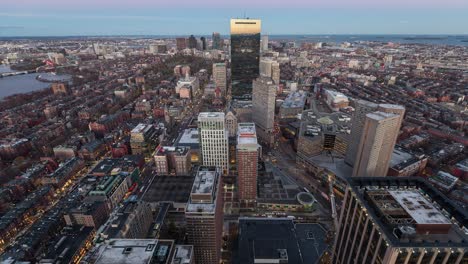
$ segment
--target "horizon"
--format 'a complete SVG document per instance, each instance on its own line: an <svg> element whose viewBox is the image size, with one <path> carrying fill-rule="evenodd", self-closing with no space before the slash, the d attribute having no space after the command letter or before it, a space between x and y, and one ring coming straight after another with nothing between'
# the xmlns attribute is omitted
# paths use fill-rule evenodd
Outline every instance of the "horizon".
<svg viewBox="0 0 468 264"><path fill-rule="evenodd" d="M57 3L51 0L42 1L41 5L30 3L30 0L24 0L20 3L5 3L0 14L0 37L73 36L102 36L181 35L204 35L218 32L222 35L229 35L229 18L249 17L262 20L262 34L273 35L468 35L468 15L468 4L458 0L446 0L442 6L434 1L418 6L417 3L405 4L398 0L392 5L386 2L377 4L364 0L353 1L357 5L337 4L342 0L332 0L333 4L320 4L315 7L309 3L302 3L305 8L298 8L300 0L292 0L291 5L281 8L278 1L270 3L256 2L253 6L243 7L238 4L231 8L212 3L208 0L202 0L197 7L190 8L190 4L184 5L180 8L167 6L167 4L149 3L145 0L136 0L130 7L126 1L121 0L110 6L105 6L103 1L99 1L90 9L82 4ZM263 3L266 7L258 8Z"/></svg>
<svg viewBox="0 0 468 264"><path fill-rule="evenodd" d="M165 34L137 34L133 35L129 34L111 35L45 35L41 36L37 35L11 36L0 36L0 39L17 38L78 38L82 37L97 38L102 37L109 38L116 37L114 38L125 37L134 37L138 38L143 37L159 37L164 38L187 37L191 35L198 37L207 36L211 37L213 33L218 33L219 32L212 32L212 33L200 34L175 34L171 35ZM331 36L411 36L420 37L424 36L433 37L468 37L468 33L456 34L427 34L409 33L403 34L383 33L353 34L293 34L281 33L271 34L261 33L261 35L266 35L270 37L297 36L318 36L322 37ZM229 37L231 34L220 34L220 36L225 37Z"/></svg>

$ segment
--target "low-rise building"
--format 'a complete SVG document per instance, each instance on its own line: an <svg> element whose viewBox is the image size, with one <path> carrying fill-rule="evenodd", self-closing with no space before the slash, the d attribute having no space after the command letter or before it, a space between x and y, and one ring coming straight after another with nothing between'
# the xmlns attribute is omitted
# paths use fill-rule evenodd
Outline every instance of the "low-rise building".
<svg viewBox="0 0 468 264"><path fill-rule="evenodd" d="M176 175L189 175L191 170L191 158L190 149L187 147L158 147L155 152L154 156L156 171L159 175L166 175L174 173Z"/></svg>

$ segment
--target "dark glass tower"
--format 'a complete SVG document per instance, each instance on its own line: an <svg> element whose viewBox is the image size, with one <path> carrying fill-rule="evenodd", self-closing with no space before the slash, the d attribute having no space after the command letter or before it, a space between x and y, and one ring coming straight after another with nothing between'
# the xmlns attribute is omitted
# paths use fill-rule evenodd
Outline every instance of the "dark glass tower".
<svg viewBox="0 0 468 264"><path fill-rule="evenodd" d="M253 19L231 19L231 68L232 88L231 92L233 99L251 99L252 95L252 81L259 76L260 41L261 21Z"/></svg>

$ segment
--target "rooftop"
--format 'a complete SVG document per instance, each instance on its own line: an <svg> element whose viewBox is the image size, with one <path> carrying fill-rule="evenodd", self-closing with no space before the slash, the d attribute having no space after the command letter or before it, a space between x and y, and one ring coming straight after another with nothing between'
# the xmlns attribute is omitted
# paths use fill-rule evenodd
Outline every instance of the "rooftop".
<svg viewBox="0 0 468 264"><path fill-rule="evenodd" d="M178 139L176 143L177 146L189 146L191 147L199 144L199 136L198 129L194 128L190 128L192 129L185 129L183 133Z"/></svg>
<svg viewBox="0 0 468 264"><path fill-rule="evenodd" d="M249 264L258 263L283 263L281 261L285 261L285 263L317 263L317 262L328 246L325 242L326 231L318 224L301 224L295 225L293 220L285 218L239 218L239 242L237 263Z"/></svg>
<svg viewBox="0 0 468 264"><path fill-rule="evenodd" d="M192 259L193 251L193 246L191 245L176 245L175 247L175 251L174 256L172 262L172 264L190 264Z"/></svg>
<svg viewBox="0 0 468 264"><path fill-rule="evenodd" d="M154 178L151 184L148 188L142 199L145 201L152 203L166 202L183 203L187 203L189 199L191 190L194 180L194 176L158 176Z"/></svg>
<svg viewBox="0 0 468 264"><path fill-rule="evenodd" d="M98 264L112 264L117 263L124 264L128 264L141 263L139 264L151 263L152 259L155 254L156 247L159 241L155 239L111 239L108 243L100 245L98 249L98 257L95 263Z"/></svg>
<svg viewBox="0 0 468 264"><path fill-rule="evenodd" d="M308 94L302 91L296 91L294 92L289 94L284 101L281 106L283 108L302 108L304 107L307 95Z"/></svg>
<svg viewBox="0 0 468 264"><path fill-rule="evenodd" d="M398 115L391 113L389 113L377 111L378 112L369 113L365 116L368 118L369 118L373 119L377 121L381 121L389 118L398 117Z"/></svg>
<svg viewBox="0 0 468 264"><path fill-rule="evenodd" d="M415 220L417 224L450 224L450 221L431 203L416 190L397 190L393 191L388 191L393 197L406 212Z"/></svg>
<svg viewBox="0 0 468 264"><path fill-rule="evenodd" d="M203 112L199 113L198 117L199 119L202 118L222 118L224 121L224 116L226 115L222 112Z"/></svg>
<svg viewBox="0 0 468 264"><path fill-rule="evenodd" d="M367 210L367 212L376 224L380 232L383 232L386 241L394 246L403 247L468 247L468 236L462 228L466 230L468 223L468 212L464 211L425 180L418 177L375 177L361 178L347 178L351 190L355 193L356 197Z"/></svg>
<svg viewBox="0 0 468 264"><path fill-rule="evenodd" d="M237 140L238 144L257 144L257 139L255 125L254 123L239 123L238 126L238 135Z"/></svg>
<svg viewBox="0 0 468 264"><path fill-rule="evenodd" d="M199 170L195 178L195 180L192 189L192 194L212 194L215 186L214 185L216 180L217 172L214 170Z"/></svg>
<svg viewBox="0 0 468 264"><path fill-rule="evenodd" d="M197 213L207 213L211 214L215 211L216 205L217 186L219 179L220 172L218 168L214 167L200 167L195 178L190 197L190 201L187 205L186 212Z"/></svg>

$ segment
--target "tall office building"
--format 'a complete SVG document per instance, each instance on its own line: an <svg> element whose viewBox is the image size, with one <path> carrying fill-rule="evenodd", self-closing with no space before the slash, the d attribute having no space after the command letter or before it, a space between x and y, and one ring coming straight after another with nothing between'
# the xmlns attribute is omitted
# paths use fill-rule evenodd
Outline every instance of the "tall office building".
<svg viewBox="0 0 468 264"><path fill-rule="evenodd" d="M227 175L229 171L228 146L228 133L225 127L225 115L221 112L201 112L198 117L198 124L202 162L203 166L216 166L222 169L223 175Z"/></svg>
<svg viewBox="0 0 468 264"><path fill-rule="evenodd" d="M349 186L346 190L341 209L332 255L332 263L340 264L357 263L374 263L389 264L432 263L455 264L468 263L468 236L464 230L468 228L466 211L460 208L422 178L416 177L383 177L381 178L348 178Z"/></svg>
<svg viewBox="0 0 468 264"><path fill-rule="evenodd" d="M254 123L238 123L237 144L237 156L236 160L237 164L238 180L238 193L241 203L247 205L254 205L257 195L257 178L258 172L257 168L258 160L258 146L255 125Z"/></svg>
<svg viewBox="0 0 468 264"><path fill-rule="evenodd" d="M194 251L195 263L200 264L219 264L221 253L222 232L223 224L223 204L220 172L218 167L209 167L201 166L196 174L190 196L190 200L187 204L185 213L187 234L188 242L194 246Z"/></svg>
<svg viewBox="0 0 468 264"><path fill-rule="evenodd" d="M261 51L264 52L268 51L268 45L269 39L268 35L263 35L261 38Z"/></svg>
<svg viewBox="0 0 468 264"><path fill-rule="evenodd" d="M280 67L278 62L273 60L270 58L261 58L259 68L260 76L270 77L272 79L275 84L279 84L280 78Z"/></svg>
<svg viewBox="0 0 468 264"><path fill-rule="evenodd" d="M220 33L216 32L213 32L212 37L212 49L222 49Z"/></svg>
<svg viewBox="0 0 468 264"><path fill-rule="evenodd" d="M396 114L377 111L372 113L367 114L362 132L358 150L356 154L353 171L353 177L386 176L393 151L395 143L394 140L398 136L400 116Z"/></svg>
<svg viewBox="0 0 468 264"><path fill-rule="evenodd" d="M356 155L358 150L364 124L367 114L373 112L377 111L378 105L374 103L363 100L356 101L354 106L355 110L352 118L352 122L350 139L347 151L345 157L345 162L351 166L354 166Z"/></svg>
<svg viewBox="0 0 468 264"><path fill-rule="evenodd" d="M271 78L265 77L260 77L253 81L252 111L252 119L257 127L256 131L261 141L268 145L272 145L274 142L274 138L273 133L274 127L275 101L277 89L277 85L274 84Z"/></svg>
<svg viewBox="0 0 468 264"><path fill-rule="evenodd" d="M191 35L188 40L188 48L192 49L196 49L197 47L197 39L193 36L195 35Z"/></svg>
<svg viewBox="0 0 468 264"><path fill-rule="evenodd" d="M260 43L261 21L253 19L231 19L231 67L232 89L232 97L235 99L250 99L252 96L252 81L259 76Z"/></svg>
<svg viewBox="0 0 468 264"><path fill-rule="evenodd" d="M404 107L400 105L388 104L379 104L378 109L378 111L382 112L391 113L395 114L399 116L399 120L397 124L398 130L396 131L398 132L393 135L395 137L391 140L393 141L393 145L395 145L399 134L399 130L401 127L404 117L405 112L405 108Z"/></svg>
<svg viewBox="0 0 468 264"><path fill-rule="evenodd" d="M227 79L227 75L226 64L224 63L214 63L213 66L212 73L214 82L215 82L216 87L219 87L224 95L225 93L226 95Z"/></svg>
<svg viewBox="0 0 468 264"><path fill-rule="evenodd" d="M201 43L201 50L206 50L206 38L205 37L201 37L200 39Z"/></svg>
<svg viewBox="0 0 468 264"><path fill-rule="evenodd" d="M176 42L177 50L181 51L182 50L183 50L187 48L187 39L185 38L176 38Z"/></svg>

